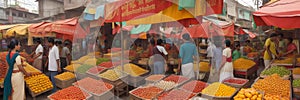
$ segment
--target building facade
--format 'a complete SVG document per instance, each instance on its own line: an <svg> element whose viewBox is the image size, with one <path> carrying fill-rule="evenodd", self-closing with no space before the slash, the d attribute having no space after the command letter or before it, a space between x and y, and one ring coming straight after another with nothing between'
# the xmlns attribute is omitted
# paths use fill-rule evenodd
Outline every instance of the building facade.
<svg viewBox="0 0 300 100"><path fill-rule="evenodd" d="M4 24L17 23L22 23L30 21L33 19L37 18L38 16L38 14L32 13L30 12L26 9L19 6L13 6L5 8L5 13L4 13L7 18L8 22Z"/></svg>
<svg viewBox="0 0 300 100"><path fill-rule="evenodd" d="M40 18L39 20L47 19L51 21L65 19L64 8L64 0L37 0L37 1L39 5L39 18Z"/></svg>
<svg viewBox="0 0 300 100"><path fill-rule="evenodd" d="M227 17L235 21L235 24L238 24L240 27L250 29L252 28L252 23L253 19L252 16L252 12L256 11L251 7L245 6L241 4L235 0L225 0L224 5L224 10Z"/></svg>
<svg viewBox="0 0 300 100"><path fill-rule="evenodd" d="M66 18L70 18L80 16L83 12L88 2L90 2L90 0L64 0L64 9L66 16Z"/></svg>

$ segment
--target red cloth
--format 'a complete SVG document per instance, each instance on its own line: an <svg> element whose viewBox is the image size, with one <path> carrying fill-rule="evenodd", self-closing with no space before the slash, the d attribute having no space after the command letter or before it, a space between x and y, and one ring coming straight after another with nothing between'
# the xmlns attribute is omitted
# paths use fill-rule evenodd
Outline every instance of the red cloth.
<svg viewBox="0 0 300 100"><path fill-rule="evenodd" d="M254 22L255 20L256 25L260 26L264 25L271 26L276 26L282 28L288 28L286 29L293 28L300 28L300 23L296 23L299 22L300 22L300 9L299 4L300 6L300 0L280 0L276 2L268 5L263 6L262 8L255 12L253 12Z"/></svg>
<svg viewBox="0 0 300 100"><path fill-rule="evenodd" d="M288 45L287 51L296 50L297 48L295 44L293 43L292 43Z"/></svg>

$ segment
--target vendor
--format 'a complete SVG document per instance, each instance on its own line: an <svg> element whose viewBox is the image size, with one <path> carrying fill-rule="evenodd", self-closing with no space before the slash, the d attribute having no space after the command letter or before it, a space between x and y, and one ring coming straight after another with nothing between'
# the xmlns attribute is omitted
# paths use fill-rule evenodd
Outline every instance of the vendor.
<svg viewBox="0 0 300 100"><path fill-rule="evenodd" d="M267 39L265 43L264 50L265 50L264 55L264 62L265 68L268 68L270 64L270 61L274 59L279 57L277 52L276 51L276 41L278 41L278 35L274 33L273 33L269 36L271 37Z"/></svg>
<svg viewBox="0 0 300 100"><path fill-rule="evenodd" d="M290 57L290 58L294 56L294 55L297 51L297 48L295 44L291 42L294 40L292 38L288 38L287 41L288 41L287 44L288 44L287 48L287 52L282 55L283 56Z"/></svg>
<svg viewBox="0 0 300 100"><path fill-rule="evenodd" d="M240 48L240 44L236 44L235 47L235 49L232 55L232 57L233 61L234 61L240 58L241 56Z"/></svg>
<svg viewBox="0 0 300 100"><path fill-rule="evenodd" d="M250 40L246 40L245 43L245 45L243 49L242 48L243 52L243 56L245 56L249 53L253 51L253 49L250 45Z"/></svg>

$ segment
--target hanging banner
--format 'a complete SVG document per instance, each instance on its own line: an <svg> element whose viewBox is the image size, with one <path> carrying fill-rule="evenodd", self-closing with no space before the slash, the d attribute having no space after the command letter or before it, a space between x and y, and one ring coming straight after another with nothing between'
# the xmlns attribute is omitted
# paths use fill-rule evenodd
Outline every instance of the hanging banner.
<svg viewBox="0 0 300 100"><path fill-rule="evenodd" d="M116 22L127 21L132 19L141 18L157 13L171 6L172 4L172 3L166 0L123 0L111 3L110 3L105 6L105 16L106 22Z"/></svg>
<svg viewBox="0 0 300 100"><path fill-rule="evenodd" d="M206 15L215 14L222 14L223 6L223 0L206 0L207 2L207 10L206 8L207 12L206 10Z"/></svg>

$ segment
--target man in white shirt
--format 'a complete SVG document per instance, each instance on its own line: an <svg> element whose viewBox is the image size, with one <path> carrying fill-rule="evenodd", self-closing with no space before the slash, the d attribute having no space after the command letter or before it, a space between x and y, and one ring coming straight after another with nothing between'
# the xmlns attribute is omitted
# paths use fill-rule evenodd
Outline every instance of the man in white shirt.
<svg viewBox="0 0 300 100"><path fill-rule="evenodd" d="M43 46L41 44L41 40L39 39L35 42L37 42L37 47L35 51L35 53L34 51L31 55L31 58L33 55L34 63L33 61L33 66L41 71L43 71L42 64L43 49Z"/></svg>
<svg viewBox="0 0 300 100"><path fill-rule="evenodd" d="M54 39L50 38L48 40L49 52L48 56L48 60L46 64L48 65L48 70L50 73L50 78L54 87L52 91L54 93L56 90L56 86L54 76L55 76L59 73L57 72L61 72L59 55L59 51L58 47L54 45L55 41L54 43Z"/></svg>

